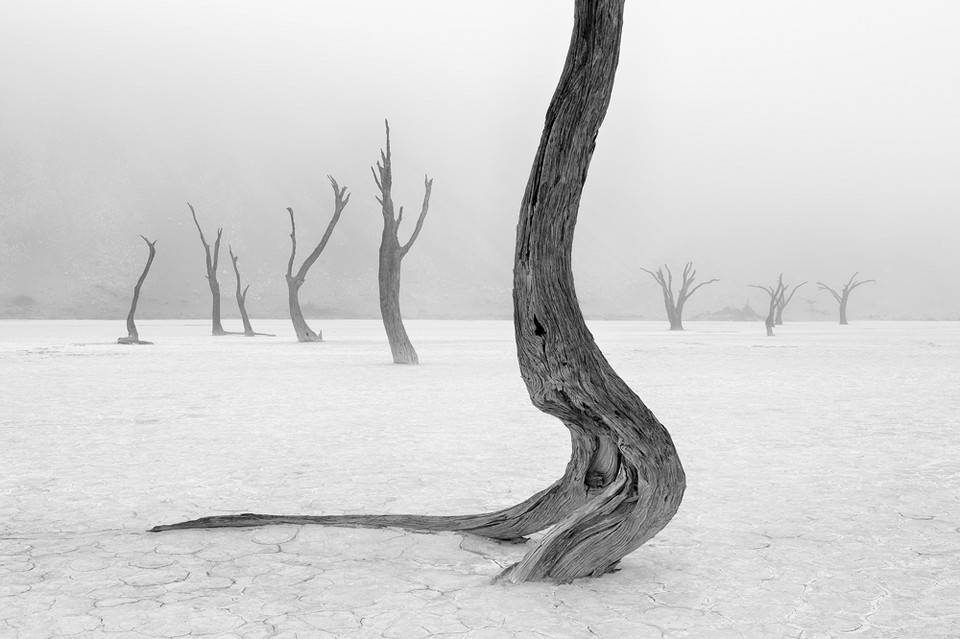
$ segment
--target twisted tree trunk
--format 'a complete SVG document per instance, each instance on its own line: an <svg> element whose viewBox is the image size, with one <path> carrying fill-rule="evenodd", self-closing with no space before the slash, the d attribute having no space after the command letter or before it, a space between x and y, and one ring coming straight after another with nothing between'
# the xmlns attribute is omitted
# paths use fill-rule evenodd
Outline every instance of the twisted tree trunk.
<svg viewBox="0 0 960 639"><path fill-rule="evenodd" d="M401 263L419 235L428 210L433 181L425 176L424 183L425 193L421 210L411 237L403 246L399 243L398 232L403 213L403 206L399 210L399 214L395 216L392 195L392 158L389 133L389 123L385 121L386 133L386 150L381 152L381 161L377 162L376 171L372 170L375 182L381 193L377 200L381 205L383 228L379 254L379 295L381 314L394 362L398 364L419 364L418 356L404 328L400 307L400 291Z"/></svg>
<svg viewBox="0 0 960 639"><path fill-rule="evenodd" d="M143 270L135 286L130 310L126 320L126 325L129 336L118 338L118 343L123 344L129 344L148 345L153 343L140 340L134 319L141 288L146 278L156 254L155 245L157 240L150 242L145 236L139 236L146 242L149 252L147 261Z"/></svg>
<svg viewBox="0 0 960 639"><path fill-rule="evenodd" d="M680 505L685 486L684 472L669 433L606 361L586 326L577 301L571 266L572 243L582 190L600 126L609 104L618 59L624 0L578 0L574 30L562 77L547 113L545 127L521 207L514 270L514 323L521 373L535 407L560 419L570 431L575 451L567 471L581 488L585 502L564 517L530 553L503 574L510 581L548 579L560 582L608 571L624 556L650 539L670 521Z"/></svg>
<svg viewBox="0 0 960 639"><path fill-rule="evenodd" d="M576 0L574 32L561 79L550 106L540 144L521 206L514 266L514 322L520 370L534 406L561 420L571 433L572 454L563 477L548 488L514 507L487 514L444 517L415 515L299 516L245 514L210 517L151 529L157 531L185 528L252 526L282 523L385 527L394 526L415 530L454 530L503 539L515 538L557 524L522 560L506 569L498 578L511 582L542 580L566 582L579 577L600 575L613 569L621 558L653 537L670 521L680 505L685 486L684 472L669 433L606 361L585 324L576 299L571 268L571 248L581 194L599 128L609 104L618 57L624 0Z"/></svg>

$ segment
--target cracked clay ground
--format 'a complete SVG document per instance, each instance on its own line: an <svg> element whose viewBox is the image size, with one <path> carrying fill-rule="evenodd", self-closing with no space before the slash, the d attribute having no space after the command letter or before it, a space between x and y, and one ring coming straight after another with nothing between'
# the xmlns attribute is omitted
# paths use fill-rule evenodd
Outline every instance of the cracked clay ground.
<svg viewBox="0 0 960 639"><path fill-rule="evenodd" d="M287 322L257 322L256 329L279 334L277 338L209 337L207 322L143 321L140 334L155 346L113 345L123 322L2 321L0 342L0 638L82 637L266 637L659 638L960 638L960 323L794 323L767 339L760 324L691 322L685 334L665 332L663 323L599 322L590 325L610 361L672 432L689 477L686 497L676 518L659 536L624 560L618 573L571 584L490 585L491 577L523 553L524 547L458 535L285 526L234 530L146 533L152 525L217 513L470 513L514 504L560 476L569 452L564 426L532 408L517 372L510 322L409 322L423 366L394 367L378 321L317 321L327 343L296 345Z"/></svg>

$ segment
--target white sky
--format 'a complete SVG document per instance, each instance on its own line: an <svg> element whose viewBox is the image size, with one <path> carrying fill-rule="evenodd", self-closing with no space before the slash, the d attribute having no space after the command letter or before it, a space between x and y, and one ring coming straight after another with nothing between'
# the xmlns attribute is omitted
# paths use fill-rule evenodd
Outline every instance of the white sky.
<svg viewBox="0 0 960 639"><path fill-rule="evenodd" d="M511 0L468 4L439 0L360 2L7 2L0 7L0 131L7 140L7 163L33 162L44 144L54 154L61 136L76 136L73 144L139 167L130 181L162 179L165 200L142 205L147 226L166 220L171 206L189 199L208 209L233 206L317 208L318 179L331 172L366 201L373 201L368 168L382 143L382 118L392 121L399 201L417 209L423 172L435 177L435 210L420 241L437 255L472 238L509 262L516 213L546 107L562 64L571 26L572 2ZM718 276L740 302L748 296L745 284L773 280L782 269L794 280L839 282L858 270L885 283L870 304L889 315L930 302L929 313L960 317L960 293L948 274L960 268L956 247L960 193L960 4L950 1L901 2L872 0L632 2L627 7L620 68L613 103L601 134L582 209L576 261L582 297L656 294L637 282L637 267L693 259L706 277ZM15 206L0 199L0 216L28 215L17 193ZM106 179L89 201L108 200L115 185ZM501 284L510 264L489 276Z"/></svg>

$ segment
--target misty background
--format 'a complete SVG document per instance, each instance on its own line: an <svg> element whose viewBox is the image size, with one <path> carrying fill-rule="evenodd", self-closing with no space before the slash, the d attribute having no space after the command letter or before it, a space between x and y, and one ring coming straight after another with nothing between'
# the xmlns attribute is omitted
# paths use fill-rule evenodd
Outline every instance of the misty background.
<svg viewBox="0 0 960 639"><path fill-rule="evenodd" d="M407 210L400 241L409 235L422 199L424 173L435 179L430 214L403 267L402 301L405 317L509 317L514 234L519 205L549 100L563 64L573 19L570 3L553 0L292 2L4 1L0 6L0 317L124 318L147 252L138 234L157 240L158 254L140 299L140 318L206 317L210 312L202 249L186 203L192 202L211 244L218 225L224 228L220 273L225 317L237 317L227 243L238 253L252 317L286 317L285 272L290 247L287 205L296 211L300 262L317 242L334 210L329 173L352 192L351 202L300 293L307 317L378 317L377 256L382 222L370 169L384 143L383 119L390 118L394 168L394 200ZM632 2L628 3L619 71L610 111L601 131L581 207L573 260L578 294L587 317L665 319L659 287L641 269L668 262L676 275L692 259L701 279L721 278L690 299L685 319L746 303L763 314L766 295L747 284L772 285L781 270L788 284L808 280L786 311L785 318L837 320L836 302L814 282L840 287L856 271L879 282L858 288L850 299L850 319L959 319L960 223L960 5L946 0L914 3L874 0Z"/></svg>

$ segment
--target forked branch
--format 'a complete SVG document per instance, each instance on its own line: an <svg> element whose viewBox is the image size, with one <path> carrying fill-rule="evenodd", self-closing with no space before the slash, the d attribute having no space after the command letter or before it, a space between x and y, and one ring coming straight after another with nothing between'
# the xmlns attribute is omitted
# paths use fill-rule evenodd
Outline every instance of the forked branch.
<svg viewBox="0 0 960 639"><path fill-rule="evenodd" d="M304 281L308 271L317 260L325 248L334 229L340 219L342 213L349 202L350 198L346 187L340 187L337 182L332 176L328 175L335 201L335 210L319 242L301 265L294 277L292 271L296 250L296 229L293 209L288 207L291 223L291 235L292 247L290 259L288 265L287 276L300 282Z"/></svg>
<svg viewBox="0 0 960 639"><path fill-rule="evenodd" d="M685 265L682 274L682 281L681 286L675 298L672 286L672 273L667 265L658 268L656 272L644 268L640 269L649 274L661 287L663 294L665 306L671 330L683 330L682 323L682 318L685 302L701 287L719 281L718 279L713 279L703 282L691 287L696 277L696 272L689 260ZM666 277L663 273L666 268Z"/></svg>

